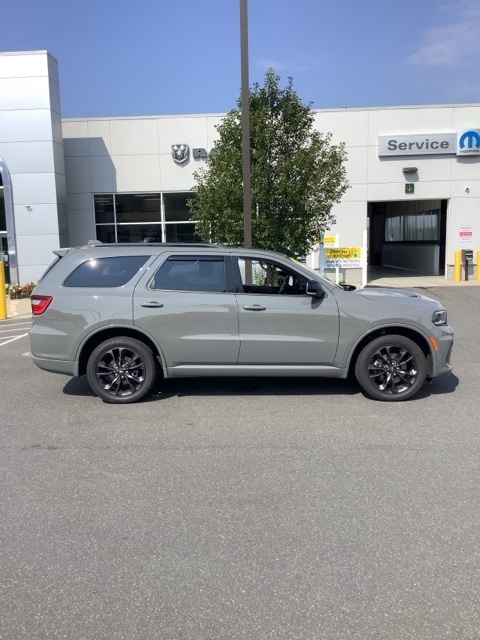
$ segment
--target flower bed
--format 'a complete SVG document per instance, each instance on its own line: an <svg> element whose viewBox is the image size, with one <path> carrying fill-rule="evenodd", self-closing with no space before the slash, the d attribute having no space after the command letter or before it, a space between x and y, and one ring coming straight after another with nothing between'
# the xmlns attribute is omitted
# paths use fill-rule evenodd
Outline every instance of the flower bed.
<svg viewBox="0 0 480 640"><path fill-rule="evenodd" d="M12 300L14 299L29 298L36 285L33 281L24 285L23 286L17 283L14 283L6 286L6 292Z"/></svg>

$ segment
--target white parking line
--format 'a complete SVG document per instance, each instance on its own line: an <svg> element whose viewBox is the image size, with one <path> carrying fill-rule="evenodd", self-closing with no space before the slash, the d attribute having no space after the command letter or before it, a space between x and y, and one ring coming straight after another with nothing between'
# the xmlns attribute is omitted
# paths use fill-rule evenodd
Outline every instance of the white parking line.
<svg viewBox="0 0 480 640"><path fill-rule="evenodd" d="M14 324L9 324L8 326L7 324L5 329L0 329L0 334L9 332L12 328L28 325L31 323L16 323Z"/></svg>
<svg viewBox="0 0 480 640"><path fill-rule="evenodd" d="M24 337L28 336L28 333L24 333L26 334L22 334L15 337L13 337L4 341L5 342L0 342L0 347L10 343Z"/></svg>

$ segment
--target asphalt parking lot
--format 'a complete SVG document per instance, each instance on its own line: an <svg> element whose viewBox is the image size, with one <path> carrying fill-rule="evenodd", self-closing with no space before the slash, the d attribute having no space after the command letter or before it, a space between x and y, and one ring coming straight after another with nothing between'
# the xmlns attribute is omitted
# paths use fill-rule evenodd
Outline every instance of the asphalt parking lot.
<svg viewBox="0 0 480 640"><path fill-rule="evenodd" d="M434 380L413 400L392 405L365 399L354 382L335 380L277 379L169 381L146 402L130 406L106 405L91 394L84 379L75 380L37 370L30 360L27 333L29 317L19 316L0 322L1 427L0 560L0 639L149 640L284 640L459 640L480 638L480 557L478 541L480 522L479 458L480 448L479 335L480 287L447 286L421 291L445 303L455 333L454 374Z"/></svg>

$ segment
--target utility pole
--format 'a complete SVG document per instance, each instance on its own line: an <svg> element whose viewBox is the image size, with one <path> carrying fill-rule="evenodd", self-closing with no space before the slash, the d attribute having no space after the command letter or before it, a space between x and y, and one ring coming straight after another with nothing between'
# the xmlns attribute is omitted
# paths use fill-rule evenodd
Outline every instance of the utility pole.
<svg viewBox="0 0 480 640"><path fill-rule="evenodd" d="M244 236L244 246L248 248L252 246L251 184L250 149L250 125L249 102L249 65L248 42L248 0L240 0L240 29L241 51L241 93L242 155L243 183Z"/></svg>

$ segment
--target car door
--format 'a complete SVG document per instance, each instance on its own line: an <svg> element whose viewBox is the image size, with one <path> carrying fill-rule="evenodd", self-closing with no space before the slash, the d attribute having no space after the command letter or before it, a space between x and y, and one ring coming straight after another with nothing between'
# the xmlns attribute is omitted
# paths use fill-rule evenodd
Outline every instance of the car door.
<svg viewBox="0 0 480 640"><path fill-rule="evenodd" d="M239 348L237 305L232 283L230 263L223 255L203 253L195 255L180 253L164 254L138 284L135 290L133 304L134 324L150 335L160 348L171 374L175 375L174 367L233 365L237 364Z"/></svg>
<svg viewBox="0 0 480 640"><path fill-rule="evenodd" d="M335 357L339 336L339 315L336 300L328 290L323 298L315 298L305 294L307 279L305 275L279 263L259 258L235 257L234 270L241 282L237 296L239 319L240 351L239 365L327 365L332 363Z"/></svg>

